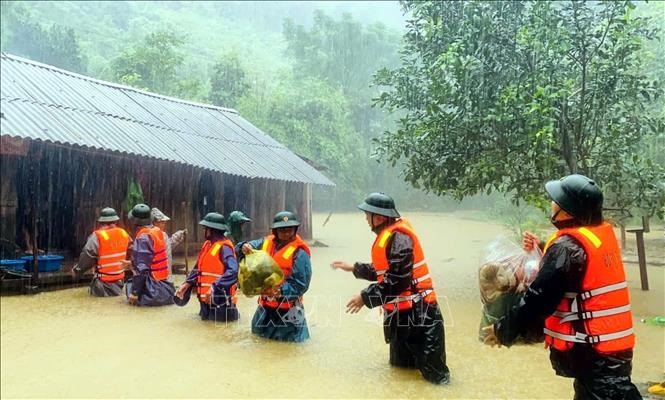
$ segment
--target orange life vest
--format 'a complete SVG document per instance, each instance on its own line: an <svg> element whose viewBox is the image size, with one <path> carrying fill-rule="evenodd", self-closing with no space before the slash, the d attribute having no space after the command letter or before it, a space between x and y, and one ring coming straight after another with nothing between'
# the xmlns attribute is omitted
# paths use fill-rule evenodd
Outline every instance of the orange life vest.
<svg viewBox="0 0 665 400"><path fill-rule="evenodd" d="M154 227L149 228L147 227L142 227L136 235L137 238L143 235L147 235L151 238L153 246L153 256L150 268L151 275L156 280L164 280L169 277L167 249L163 233L160 228Z"/></svg>
<svg viewBox="0 0 665 400"><path fill-rule="evenodd" d="M380 284L383 280L384 274L389 270L388 251L387 245L394 232L400 232L409 236L413 243L413 265L411 286L398 295L384 303L383 307L386 311L391 312L396 309L400 311L411 309L414 302L418 302L422 299L426 302L432 304L436 301L436 295L433 288L433 284L420 242L411 225L405 219L399 219L393 224L381 231L377 236L372 248L372 262L377 274L377 279Z"/></svg>
<svg viewBox="0 0 665 400"><path fill-rule="evenodd" d="M580 293L566 293L553 314L546 319L544 331L546 347L551 346L557 350L564 351L571 349L575 343L588 343L597 351L603 353L632 349L635 341L633 332L632 315L630 310L629 295L620 251L612 226L605 222L600 225L561 229L546 243L545 252L559 236L568 235L576 239L583 247L587 257L586 270L582 281Z"/></svg>
<svg viewBox="0 0 665 400"><path fill-rule="evenodd" d="M299 235L295 235L294 239L277 251L275 251L275 239L274 235L269 235L264 240L261 249L267 253L273 258L284 274L284 279L291 275L295 255L298 249L302 249L309 255L311 255L309 248ZM284 299L278 299L273 297L259 296L259 305L270 308L288 309L294 306L298 303L302 303L302 296L296 301L288 301Z"/></svg>
<svg viewBox="0 0 665 400"><path fill-rule="evenodd" d="M116 282L125 278L124 268L121 262L126 259L126 255L130 239L128 234L124 229L117 227L106 229L99 229L94 232L99 243L99 248L98 261L96 271L100 278L104 282Z"/></svg>
<svg viewBox="0 0 665 400"><path fill-rule="evenodd" d="M215 241L214 243L208 240L203 245L198 257L197 266L199 273L197 277L197 294L200 300L202 295L206 295L217 279L223 275L226 269L224 263L220 260L220 256L223 246L229 247L235 255L233 244L228 238ZM237 284L230 289L231 300L233 304L237 304Z"/></svg>

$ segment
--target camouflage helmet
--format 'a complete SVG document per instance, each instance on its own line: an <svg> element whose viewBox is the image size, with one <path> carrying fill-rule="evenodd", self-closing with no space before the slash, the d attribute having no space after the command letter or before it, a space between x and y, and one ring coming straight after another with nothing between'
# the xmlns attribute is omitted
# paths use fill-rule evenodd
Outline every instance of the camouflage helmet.
<svg viewBox="0 0 665 400"><path fill-rule="evenodd" d="M151 211L151 215L152 215L154 221L162 221L167 222L165 221L170 221L170 218L160 210L158 208L154 207L153 207Z"/></svg>

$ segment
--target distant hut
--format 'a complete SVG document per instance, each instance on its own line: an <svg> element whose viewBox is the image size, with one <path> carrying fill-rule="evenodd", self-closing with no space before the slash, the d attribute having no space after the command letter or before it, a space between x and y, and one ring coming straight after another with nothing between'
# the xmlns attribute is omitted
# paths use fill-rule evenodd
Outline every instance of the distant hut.
<svg viewBox="0 0 665 400"><path fill-rule="evenodd" d="M172 230L188 228L192 242L200 242L204 239L196 224L206 213L214 210L226 215L233 210L241 210L253 219L247 230L248 236L257 237L268 232L273 213L284 209L296 212L302 223L300 233L306 238L312 237L311 206L313 185L333 186L332 182L310 164L243 118L234 110L167 97L95 79L4 53L0 57L0 90L1 188L0 199L1 233L3 248L25 247L36 223L38 247L76 256L93 228L100 207L111 206L117 209L124 224L129 207L142 195L148 205L158 207L172 218Z"/></svg>

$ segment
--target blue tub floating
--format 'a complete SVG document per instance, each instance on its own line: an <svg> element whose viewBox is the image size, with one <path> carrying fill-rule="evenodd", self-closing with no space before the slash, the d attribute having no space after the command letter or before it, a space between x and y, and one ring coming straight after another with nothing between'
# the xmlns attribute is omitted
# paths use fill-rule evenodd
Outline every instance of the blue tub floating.
<svg viewBox="0 0 665 400"><path fill-rule="evenodd" d="M64 258L63 256L55 255L38 255L39 272L50 272L59 271L61 267L61 264ZM33 256L30 255L26 256L22 256L20 260L25 260L26 263L25 268L28 271L32 271L32 264Z"/></svg>
<svg viewBox="0 0 665 400"><path fill-rule="evenodd" d="M0 267L10 270L24 270L26 266L26 261L22 259L4 259L0 260Z"/></svg>

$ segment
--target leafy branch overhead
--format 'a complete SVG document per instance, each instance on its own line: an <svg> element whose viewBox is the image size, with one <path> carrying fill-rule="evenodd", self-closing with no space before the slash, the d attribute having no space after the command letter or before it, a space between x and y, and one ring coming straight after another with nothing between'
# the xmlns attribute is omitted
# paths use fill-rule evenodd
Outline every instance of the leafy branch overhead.
<svg viewBox="0 0 665 400"><path fill-rule="evenodd" d="M401 6L412 15L405 36L401 68L380 70L374 82L385 89L374 101L385 110L402 112L398 126L377 140L380 156L394 164L404 162L405 178L413 185L438 194L449 193L459 198L481 192L511 192L515 198L537 203L542 201L542 183L573 172L592 176L604 187L609 203L643 208L652 214L665 204L665 173L662 166L652 162L642 149L653 138L663 134L663 113L654 112L651 104L662 96L663 85L659 78L645 74L645 43L659 35L646 18L634 16L634 6L629 2L584 3L575 1L557 2L438 2L404 1Z"/></svg>

